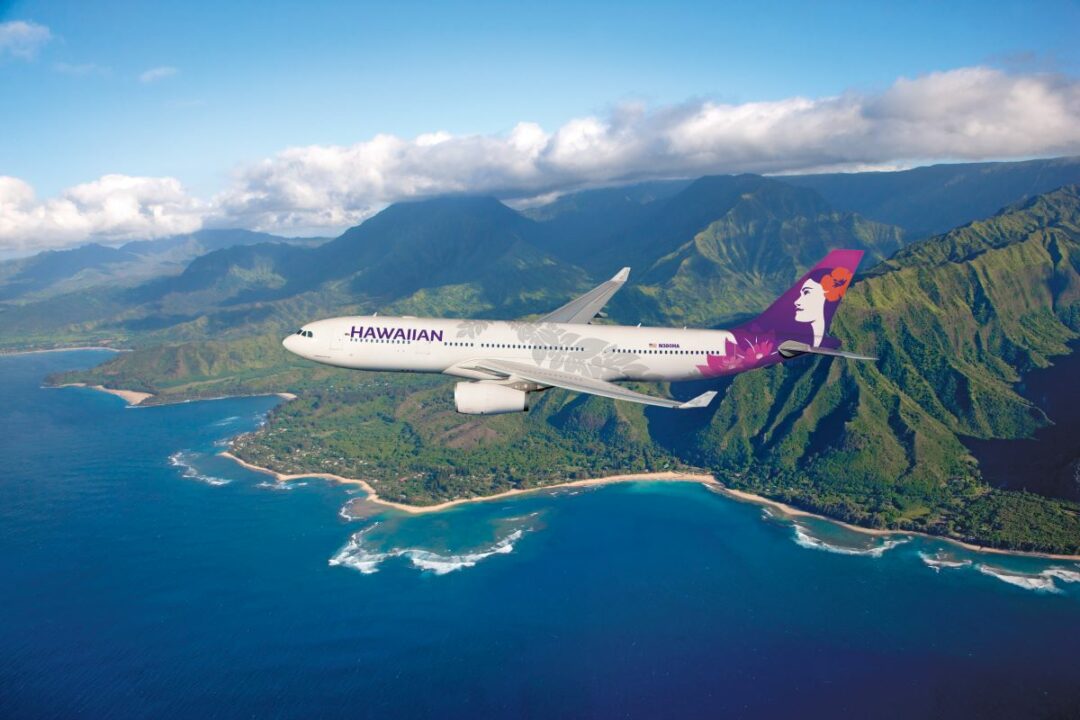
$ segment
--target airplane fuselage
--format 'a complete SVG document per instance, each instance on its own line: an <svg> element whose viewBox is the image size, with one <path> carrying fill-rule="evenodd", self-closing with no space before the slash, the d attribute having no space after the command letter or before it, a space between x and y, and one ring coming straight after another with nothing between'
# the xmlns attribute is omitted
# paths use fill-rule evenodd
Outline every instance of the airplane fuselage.
<svg viewBox="0 0 1080 720"><path fill-rule="evenodd" d="M734 331L482 320L458 320L406 317L361 316L332 318L309 323L300 332L285 339L286 349L308 359L332 366L362 370L437 373L472 379L485 379L491 375L470 369L470 361L480 358L524 362L540 367L577 373L602 380L683 381L724 374L714 370L737 354L754 351L753 338L740 339ZM752 358L754 366L781 361L781 356L762 346L760 356ZM750 362L744 362L739 369L746 369Z"/></svg>
<svg viewBox="0 0 1080 720"><path fill-rule="evenodd" d="M871 359L838 350L839 341L826 335L830 321L853 276L863 252L856 250L833 250L755 319L731 330L713 330L592 324L600 309L628 279L629 268L535 322L366 316L332 318L311 323L282 341L287 350L314 361L343 368L383 371L441 373L465 379L455 385L454 396L458 413L483 414L527 411L534 394L552 387L643 404L687 410L707 407L719 392L712 389L686 401L659 397L616 385L620 381L677 382L732 374L770 365L808 353Z"/></svg>

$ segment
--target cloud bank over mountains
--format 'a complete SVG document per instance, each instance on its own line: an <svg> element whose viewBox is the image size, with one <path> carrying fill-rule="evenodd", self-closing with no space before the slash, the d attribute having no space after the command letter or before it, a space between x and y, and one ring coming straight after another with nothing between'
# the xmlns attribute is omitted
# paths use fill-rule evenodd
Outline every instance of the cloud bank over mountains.
<svg viewBox="0 0 1080 720"><path fill-rule="evenodd" d="M1080 80L1059 75L1010 73L987 67L971 67L904 79L880 93L847 92L839 96L730 104L704 100L663 107L619 106L606 117L576 117L550 133L532 122L521 122L508 133L497 135L454 135L438 132L407 139L385 133L349 146L299 146L238 170L230 187L206 201L190 197L177 179L110 175L69 189L56 198L38 201L29 185L17 178L0 178L0 250L64 246L92 237L107 241L167 235L208 226L234 226L287 233L333 232L358 222L392 201L451 193L484 193L515 200L618 182L724 173L776 173L928 162L932 160L978 160L1080 154Z"/></svg>

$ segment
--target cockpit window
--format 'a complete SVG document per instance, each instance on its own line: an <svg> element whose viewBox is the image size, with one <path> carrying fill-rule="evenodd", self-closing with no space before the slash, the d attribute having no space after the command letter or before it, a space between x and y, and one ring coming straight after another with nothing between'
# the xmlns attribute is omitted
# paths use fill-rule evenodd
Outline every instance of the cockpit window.
<svg viewBox="0 0 1080 720"><path fill-rule="evenodd" d="M311 331L307 331L305 335L309 338L313 338L313 332Z"/></svg>

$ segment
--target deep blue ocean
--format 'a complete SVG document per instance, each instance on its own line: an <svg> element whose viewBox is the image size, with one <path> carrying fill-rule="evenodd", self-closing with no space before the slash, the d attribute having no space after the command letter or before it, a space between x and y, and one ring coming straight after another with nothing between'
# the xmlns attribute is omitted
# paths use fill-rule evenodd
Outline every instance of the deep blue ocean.
<svg viewBox="0 0 1080 720"><path fill-rule="evenodd" d="M0 718L619 717L1074 717L1080 715L1080 565L966 552L940 541L859 536L824 522L774 519L760 507L731 501L698 485L637 483L529 496L419 516L367 512L357 490L313 479L282 488L216 455L231 436L255 428L278 398L244 398L130 409L118 398L82 388L44 389L40 383L50 371L94 365L109 356L102 351L0 357Z"/></svg>

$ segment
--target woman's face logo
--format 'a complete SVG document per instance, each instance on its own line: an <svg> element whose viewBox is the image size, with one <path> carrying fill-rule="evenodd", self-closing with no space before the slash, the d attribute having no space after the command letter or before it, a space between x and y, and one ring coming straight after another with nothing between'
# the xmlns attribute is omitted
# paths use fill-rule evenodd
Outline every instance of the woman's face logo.
<svg viewBox="0 0 1080 720"><path fill-rule="evenodd" d="M802 286L794 304L796 310L794 319L798 322L809 323L816 321L823 321L826 296L821 284L811 279L807 279Z"/></svg>

